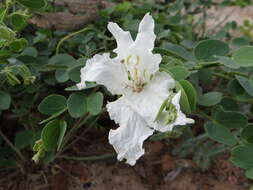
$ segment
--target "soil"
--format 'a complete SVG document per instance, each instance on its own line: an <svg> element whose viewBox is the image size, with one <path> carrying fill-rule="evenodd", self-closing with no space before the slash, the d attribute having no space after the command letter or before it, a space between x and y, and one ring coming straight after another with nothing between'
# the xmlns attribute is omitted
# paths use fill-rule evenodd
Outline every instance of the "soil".
<svg viewBox="0 0 253 190"><path fill-rule="evenodd" d="M36 164L30 162L17 169L11 169L0 172L0 190L248 190L253 182L245 178L243 171L228 161L229 155L222 156L214 160L207 171L202 171L190 158L185 159L170 155L171 144L164 141L155 142L146 142L145 147L146 153L137 163L133 168L123 162L118 162L115 157L110 157L106 159L94 161L79 161L59 159L48 165ZM112 148L108 144L106 136L98 132L87 134L73 146L71 150L64 153L64 155L78 156L97 155L107 154L113 152ZM93 144L87 143L86 136L92 137L97 133L99 137L96 142L89 141Z"/></svg>
<svg viewBox="0 0 253 190"><path fill-rule="evenodd" d="M205 24L206 28L206 34L214 34L218 32L226 23L234 21L237 23L237 26L242 26L245 21L248 21L251 25L253 22L253 6L251 5L249 6L244 7L234 6L230 7L226 6L224 7L218 6L214 6L206 11L206 20ZM238 37L242 36L243 32L239 30L234 30L232 33L233 36ZM196 17L198 21L198 18L202 17L202 13L196 16ZM217 0L217 2L221 2L221 0ZM201 30L198 27L197 30ZM251 35L253 35L253 32L251 32Z"/></svg>

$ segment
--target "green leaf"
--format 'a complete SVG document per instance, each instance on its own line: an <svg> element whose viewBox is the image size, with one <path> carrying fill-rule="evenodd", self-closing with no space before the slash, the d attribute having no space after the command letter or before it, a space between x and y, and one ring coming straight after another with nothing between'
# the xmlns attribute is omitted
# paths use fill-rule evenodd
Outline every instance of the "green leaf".
<svg viewBox="0 0 253 190"><path fill-rule="evenodd" d="M234 165L238 166L239 167L244 169L248 169L253 168L253 151L252 149L248 147L243 145L239 145L232 150L230 159Z"/></svg>
<svg viewBox="0 0 253 190"><path fill-rule="evenodd" d="M251 124L250 124L241 131L241 137L244 143L245 144L252 148L253 148L253 125Z"/></svg>
<svg viewBox="0 0 253 190"><path fill-rule="evenodd" d="M103 104L103 94L101 92L97 92L92 94L87 97L87 111L92 115L96 115L101 112Z"/></svg>
<svg viewBox="0 0 253 190"><path fill-rule="evenodd" d="M245 91L236 79L232 79L234 80L230 80L228 84L228 90L231 94L236 96L241 95L245 93Z"/></svg>
<svg viewBox="0 0 253 190"><path fill-rule="evenodd" d="M70 66L77 61L71 56L67 54L59 54L54 56L49 60L49 65L57 65Z"/></svg>
<svg viewBox="0 0 253 190"><path fill-rule="evenodd" d="M240 95L236 96L235 95L235 99L240 102L248 102L246 103L251 102L253 101L253 97L248 94L246 92Z"/></svg>
<svg viewBox="0 0 253 190"><path fill-rule="evenodd" d="M47 5L47 1L45 0L18 0L16 1L23 5L27 7L28 8L35 9L39 9L43 8Z"/></svg>
<svg viewBox="0 0 253 190"><path fill-rule="evenodd" d="M0 110L4 110L9 109L9 108L11 104L11 98L10 94L3 91L0 91Z"/></svg>
<svg viewBox="0 0 253 190"><path fill-rule="evenodd" d="M237 111L239 110L239 106L237 102L231 98L227 97L224 97L220 103L220 104L223 108L225 111Z"/></svg>
<svg viewBox="0 0 253 190"><path fill-rule="evenodd" d="M61 147L63 139L67 129L67 123L66 122L61 120L59 125L60 127L58 139L57 146L58 144L57 149L57 151L59 151Z"/></svg>
<svg viewBox="0 0 253 190"><path fill-rule="evenodd" d="M174 57L183 61L186 61L185 57L182 55L174 51L169 50L171 49L159 48L154 48L153 52L156 53L158 53L162 55L165 55Z"/></svg>
<svg viewBox="0 0 253 190"><path fill-rule="evenodd" d="M14 32L9 28L3 25L0 25L0 40L2 40L2 39L7 41L11 41L15 39L15 34L16 36L15 32Z"/></svg>
<svg viewBox="0 0 253 190"><path fill-rule="evenodd" d="M28 46L28 43L26 39L22 38L20 39L18 39L14 41L9 44L10 49L15 52L19 52L21 51Z"/></svg>
<svg viewBox="0 0 253 190"><path fill-rule="evenodd" d="M170 43L166 43L164 46L165 49L173 55L175 55L175 57L182 59L180 60L195 61L193 54L185 49L184 47L176 44Z"/></svg>
<svg viewBox="0 0 253 190"><path fill-rule="evenodd" d="M78 118L84 115L87 111L87 103L86 96L84 94L78 93L72 93L68 99L67 103L68 107L69 114L74 118Z"/></svg>
<svg viewBox="0 0 253 190"><path fill-rule="evenodd" d="M78 65L80 66L77 66L71 69L68 74L69 74L70 81L71 80L74 82L79 83L81 81L80 74L81 76L80 71L83 66L82 65Z"/></svg>
<svg viewBox="0 0 253 190"><path fill-rule="evenodd" d="M6 11L7 11L7 8L5 7L1 7L0 10L0 23L2 23L4 19Z"/></svg>
<svg viewBox="0 0 253 190"><path fill-rule="evenodd" d="M65 97L61 95L50 95L48 96L42 100L43 101L39 104L38 109L42 114L48 115L52 115L57 113L63 110L67 107L67 101Z"/></svg>
<svg viewBox="0 0 253 190"><path fill-rule="evenodd" d="M69 80L69 78L68 71L64 69L57 69L55 73L55 77L56 79L59 83L63 83Z"/></svg>
<svg viewBox="0 0 253 190"><path fill-rule="evenodd" d="M80 91L78 87L75 85L68 87L63 90L67 91Z"/></svg>
<svg viewBox="0 0 253 190"><path fill-rule="evenodd" d="M194 53L196 58L200 61L210 62L211 61L215 61L217 60L216 56L224 56L229 53L229 48L227 44L221 41L217 40L209 39L210 40L205 40L198 43L194 49Z"/></svg>
<svg viewBox="0 0 253 190"><path fill-rule="evenodd" d="M57 150L60 147L65 133L66 132L67 124L65 121L61 120L54 120L50 122L43 128L41 136L42 140L44 146L46 151L53 151L57 146Z"/></svg>
<svg viewBox="0 0 253 190"><path fill-rule="evenodd" d="M181 84L178 82L176 82L176 88L178 92L180 89L181 93L180 104L181 108L183 111L183 112L187 113L191 113L192 111L190 105L189 100L185 91Z"/></svg>
<svg viewBox="0 0 253 190"><path fill-rule="evenodd" d="M66 111L67 111L67 107L64 107L66 108L52 115L48 118L41 121L39 124L43 124L48 122L56 118Z"/></svg>
<svg viewBox="0 0 253 190"><path fill-rule="evenodd" d="M220 125L216 123L211 122L207 122L204 127L207 133L210 138L216 141L227 145L231 145L232 146L236 144L237 142L235 138L229 130L221 125Z"/></svg>
<svg viewBox="0 0 253 190"><path fill-rule="evenodd" d="M119 4L115 7L116 12L117 11L122 12L126 12L131 8L132 4L129 2L124 2Z"/></svg>
<svg viewBox="0 0 253 190"><path fill-rule="evenodd" d="M241 128L245 127L248 123L248 118L246 116L239 112L231 111L227 111L219 110L215 112L215 116L214 116L217 122L222 125L226 127L227 128L231 129L236 128Z"/></svg>
<svg viewBox="0 0 253 190"><path fill-rule="evenodd" d="M29 47L25 48L21 54L23 56L27 56L36 58L38 55L39 54L36 48L32 47Z"/></svg>
<svg viewBox="0 0 253 190"><path fill-rule="evenodd" d="M236 75L236 78L240 84L249 95L253 96L253 86L250 84L249 79L246 78L238 75Z"/></svg>
<svg viewBox="0 0 253 190"><path fill-rule="evenodd" d="M249 82L252 87L253 85L253 75L250 75Z"/></svg>
<svg viewBox="0 0 253 190"><path fill-rule="evenodd" d="M180 66L174 66L170 67L166 67L166 70L165 71L172 75L173 78L178 81L181 80L182 80L186 78L190 75L190 73L186 67Z"/></svg>
<svg viewBox="0 0 253 190"><path fill-rule="evenodd" d="M11 56L12 54L12 52L8 50L0 50L0 59L2 60L7 58Z"/></svg>
<svg viewBox="0 0 253 190"><path fill-rule="evenodd" d="M221 101L222 97L222 93L216 92L209 92L207 93L202 95L198 97L198 104L204 106L212 106L217 104Z"/></svg>
<svg viewBox="0 0 253 190"><path fill-rule="evenodd" d="M220 63L227 67L232 69L236 69L240 68L240 65L236 64L236 62L232 61L234 60L228 57L222 56L216 56L214 57L218 58Z"/></svg>
<svg viewBox="0 0 253 190"><path fill-rule="evenodd" d="M212 76L212 70L207 68L203 69L200 69L198 72L198 77L202 85L203 82L203 85L207 85L211 83L213 79Z"/></svg>
<svg viewBox="0 0 253 190"><path fill-rule="evenodd" d="M63 83L69 80L69 69L75 67L77 64L76 60L72 57L66 54L60 54L53 56L49 61L49 63L45 66L54 66L54 69L56 69L55 75L56 79L59 83ZM60 68L57 68L58 67Z"/></svg>
<svg viewBox="0 0 253 190"><path fill-rule="evenodd" d="M92 88L99 86L98 84L91 82L86 82L86 87L83 89L81 90L84 90ZM78 89L76 85L75 85L65 88L65 91L80 91L80 89Z"/></svg>
<svg viewBox="0 0 253 190"><path fill-rule="evenodd" d="M19 132L16 134L15 139L15 147L19 148L17 149L22 149L28 147L28 146L32 146L34 142L34 135L33 131L29 130L24 130L26 131Z"/></svg>
<svg viewBox="0 0 253 190"><path fill-rule="evenodd" d="M24 16L25 15L22 15L18 13L15 13L11 15L11 22L14 28L14 29L19 31L25 28L27 24L26 20Z"/></svg>
<svg viewBox="0 0 253 190"><path fill-rule="evenodd" d="M197 93L195 89L189 81L185 80L180 80L179 83L181 87L182 92L182 96L180 102L181 106L182 104L182 108L184 107L185 109L182 109L187 113L191 113L195 111L196 111ZM183 95L184 94L186 95Z"/></svg>
<svg viewBox="0 0 253 190"><path fill-rule="evenodd" d="M235 38L232 40L232 44L237 47L239 47L249 45L251 40L249 39L251 38L249 38L245 36L246 37L241 37Z"/></svg>
<svg viewBox="0 0 253 190"><path fill-rule="evenodd" d="M251 46L245 46L243 47L242 47L233 52L232 56L234 60L239 66L244 67L252 67L253 65L253 47Z"/></svg>
<svg viewBox="0 0 253 190"><path fill-rule="evenodd" d="M247 170L245 174L247 178L253 179L253 168L251 168Z"/></svg>

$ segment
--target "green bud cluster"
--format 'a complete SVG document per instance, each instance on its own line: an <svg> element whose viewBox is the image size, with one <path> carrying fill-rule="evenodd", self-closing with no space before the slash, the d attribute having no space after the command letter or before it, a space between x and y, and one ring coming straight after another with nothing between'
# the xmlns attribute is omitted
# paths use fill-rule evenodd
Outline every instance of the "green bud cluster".
<svg viewBox="0 0 253 190"><path fill-rule="evenodd" d="M36 163L38 163L42 157L43 158L45 155L45 149L41 138L40 140L36 141L36 142L33 148L33 151L36 152L34 156L33 155L32 160Z"/></svg>

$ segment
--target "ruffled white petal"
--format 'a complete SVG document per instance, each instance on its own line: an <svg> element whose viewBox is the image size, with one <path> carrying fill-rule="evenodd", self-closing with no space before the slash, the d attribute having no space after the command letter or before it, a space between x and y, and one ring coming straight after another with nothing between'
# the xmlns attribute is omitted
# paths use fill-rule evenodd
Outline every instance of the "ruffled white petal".
<svg viewBox="0 0 253 190"><path fill-rule="evenodd" d="M91 82L95 82L98 84L104 85L112 94L122 94L126 91L127 91L126 85L127 79L127 74L124 68L123 64L122 64L118 61L109 57L109 54L105 54L101 55L97 54L91 59L87 60L86 65L85 67L81 69L81 82L76 86L80 89L84 88L86 87L85 82L87 81Z"/></svg>
<svg viewBox="0 0 253 190"><path fill-rule="evenodd" d="M130 54L135 54L141 57L141 61L140 68L142 70L147 70L151 75L159 70L159 65L161 62L162 58L160 54L153 54L152 51L154 47L156 36L154 32L154 27L155 27L153 18L152 17L149 13L147 13L142 20L139 25L139 30L136 38L133 45L129 51Z"/></svg>
<svg viewBox="0 0 253 190"><path fill-rule="evenodd" d="M155 26L154 21L152 17L149 13L147 13L142 20L139 25L139 28L137 36L135 41L135 45L139 47L142 47L147 50L152 51L154 47L154 44L156 36L154 32L154 28Z"/></svg>
<svg viewBox="0 0 253 190"><path fill-rule="evenodd" d="M172 99L171 103L176 107L177 112L177 116L176 121L168 125L163 125L162 123L156 122L154 129L159 131L162 132L170 131L172 130L174 126L181 125L193 124L194 122L194 120L186 117L184 113L180 110L180 103L181 91L179 91ZM164 114L166 114L165 112Z"/></svg>
<svg viewBox="0 0 253 190"><path fill-rule="evenodd" d="M135 161L140 158L144 154L143 143L149 136L153 134L153 130L149 128L147 124L143 118L129 105L127 100L122 97L116 101L107 104L107 109L109 113L111 119L112 119L121 126L115 130L110 130L109 135L109 141L113 146L118 155L117 157L120 161L126 158L126 163L133 165L137 162Z"/></svg>
<svg viewBox="0 0 253 190"><path fill-rule="evenodd" d="M133 40L130 33L127 31L122 30L116 23L110 22L109 22L107 27L108 29L112 34L116 40L117 44L117 48L113 51L118 55L120 59L123 59L128 56L128 50L133 44Z"/></svg>
<svg viewBox="0 0 253 190"><path fill-rule="evenodd" d="M156 116L161 106L164 101L169 95L169 90L174 87L175 83L173 78L168 74L164 72L157 72L153 77L149 84L147 84L142 92L138 93L134 93L128 94L124 97L130 102L132 106L144 119L148 124L151 127L153 127Z"/></svg>

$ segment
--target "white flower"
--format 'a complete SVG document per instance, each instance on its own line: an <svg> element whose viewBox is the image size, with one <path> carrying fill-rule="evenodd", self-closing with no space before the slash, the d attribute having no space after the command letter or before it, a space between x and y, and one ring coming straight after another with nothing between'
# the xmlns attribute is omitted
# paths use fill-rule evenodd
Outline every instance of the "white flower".
<svg viewBox="0 0 253 190"><path fill-rule="evenodd" d="M179 102L181 93L179 92L174 96L170 89L174 88L175 82L168 73L159 72L159 65L161 61L161 55L152 53L156 36L154 33L154 19L148 14L146 14L140 24L138 33L134 42L129 32L124 31L115 23L108 23L108 29L115 38L117 43L117 47L114 51L118 56L112 59L109 54L97 55L87 61L86 66L81 69L81 83L77 84L78 88L81 89L85 87L85 82L88 81L103 85L113 94L122 95L118 100L108 103L106 107L109 113L111 119L112 119L121 126L118 129L109 131L109 141L113 146L118 155L118 160L126 159L126 162L133 166L136 162L136 160L144 154L143 144L144 140L148 138L156 130L163 132L172 130L173 126L178 125L185 125L195 122L191 119L189 119L181 112Z"/></svg>

